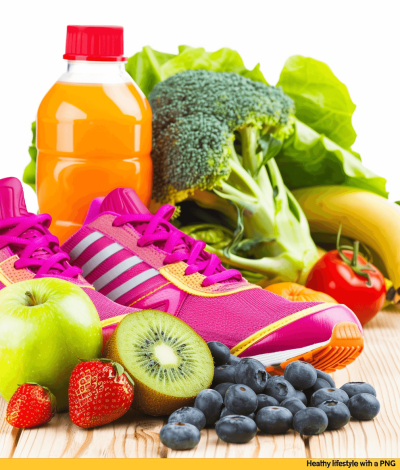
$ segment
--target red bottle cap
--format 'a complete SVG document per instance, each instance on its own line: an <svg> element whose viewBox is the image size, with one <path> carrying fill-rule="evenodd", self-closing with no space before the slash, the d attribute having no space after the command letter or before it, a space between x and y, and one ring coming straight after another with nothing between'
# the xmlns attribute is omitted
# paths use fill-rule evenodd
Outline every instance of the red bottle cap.
<svg viewBox="0 0 400 470"><path fill-rule="evenodd" d="M69 25L67 29L66 50L63 58L69 60L96 61L125 61L126 59L123 55L123 27L119 26L85 26Z"/></svg>

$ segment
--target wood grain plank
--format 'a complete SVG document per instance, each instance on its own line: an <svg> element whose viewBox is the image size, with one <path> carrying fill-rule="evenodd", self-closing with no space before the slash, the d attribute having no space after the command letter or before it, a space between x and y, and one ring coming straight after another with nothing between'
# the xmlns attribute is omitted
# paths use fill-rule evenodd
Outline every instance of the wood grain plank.
<svg viewBox="0 0 400 470"><path fill-rule="evenodd" d="M13 427L8 424L5 418L6 414L7 402L0 396L0 458L11 458L13 455L20 435L21 431Z"/></svg>
<svg viewBox="0 0 400 470"><path fill-rule="evenodd" d="M364 381L370 383L375 387L381 406L380 414L373 421L365 422L360 422L353 420L345 427L338 431L326 432L319 436L315 436L309 439L311 458L332 458L336 457L357 458L391 458L398 457L400 453L400 369L399 361L400 355L400 310L394 307L379 313L365 328L365 350L358 360L345 369L334 373L333 377L338 387L349 381Z"/></svg>
<svg viewBox="0 0 400 470"><path fill-rule="evenodd" d="M91 430L80 429L71 422L67 413L59 414L48 424L39 428L23 431L20 438L14 454L14 458L42 458L53 457L74 458L78 457L89 458L150 458L165 457L165 451L159 439L159 431L164 423L162 419L145 416L131 410L128 413L113 423Z"/></svg>
<svg viewBox="0 0 400 470"><path fill-rule="evenodd" d="M228 444L220 440L213 429L206 429L201 431L201 438L200 442L196 448L190 451L175 451L166 448L168 458L257 458L288 457L295 457L299 458L306 457L305 446L299 434L292 431L285 435L279 436L269 436L258 432L258 434L253 440L246 444Z"/></svg>

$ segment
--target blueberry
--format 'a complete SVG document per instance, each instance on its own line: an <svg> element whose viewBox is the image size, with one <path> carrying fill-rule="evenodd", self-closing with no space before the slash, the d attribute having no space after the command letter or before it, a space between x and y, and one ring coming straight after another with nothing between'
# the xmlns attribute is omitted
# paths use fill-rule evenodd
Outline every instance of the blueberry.
<svg viewBox="0 0 400 470"><path fill-rule="evenodd" d="M362 393L353 396L348 402L348 407L352 417L359 420L371 420L376 417L379 412L380 408L380 403L376 397L368 393Z"/></svg>
<svg viewBox="0 0 400 470"><path fill-rule="evenodd" d="M200 409L192 407L184 407L177 410L171 414L168 420L168 424L173 424L178 422L182 422L187 424L191 424L197 427L201 431L205 427L206 423L206 419L203 412Z"/></svg>
<svg viewBox="0 0 400 470"><path fill-rule="evenodd" d="M253 390L249 387L243 384L238 384L230 387L225 394L224 403L227 408L231 410L236 414L241 415L248 415L256 410L258 403L257 396Z"/></svg>
<svg viewBox="0 0 400 470"><path fill-rule="evenodd" d="M336 400L347 404L349 398L346 392L342 390L334 388L323 388L316 391L311 397L310 403L311 407L316 407L320 404L327 400Z"/></svg>
<svg viewBox="0 0 400 470"><path fill-rule="evenodd" d="M287 432L291 428L292 424L293 416L291 412L287 409L283 407L279 406L270 406L261 409L257 412L256 417L256 424L260 430L269 434L282 434Z"/></svg>
<svg viewBox="0 0 400 470"><path fill-rule="evenodd" d="M214 361L214 365L217 366L227 364L230 359L230 351L228 347L221 343L216 341L212 341L207 343Z"/></svg>
<svg viewBox="0 0 400 470"><path fill-rule="evenodd" d="M304 392L299 390L296 390L296 398L298 398L306 407L307 405L307 398Z"/></svg>
<svg viewBox="0 0 400 470"><path fill-rule="evenodd" d="M311 399L311 397L317 390L324 388L329 388L332 386L325 380L326 379L318 378L315 383L312 387L303 391L309 403Z"/></svg>
<svg viewBox="0 0 400 470"><path fill-rule="evenodd" d="M227 416L217 422L215 429L218 436L222 441L229 443L247 443L256 435L257 431L256 423L251 418L240 415L233 415L231 416Z"/></svg>
<svg viewBox="0 0 400 470"><path fill-rule="evenodd" d="M324 411L328 418L328 423L327 430L337 430L349 423L350 417L350 412L347 406L343 403L339 401L335 400L327 400L320 404L318 408Z"/></svg>
<svg viewBox="0 0 400 470"><path fill-rule="evenodd" d="M179 423L168 424L162 427L160 434L160 439L163 444L168 447L175 450L187 450L192 449L199 443L200 439L200 433L199 429L195 426L191 424L177 422Z"/></svg>
<svg viewBox="0 0 400 470"><path fill-rule="evenodd" d="M306 435L317 435L325 431L328 425L328 418L325 412L318 408L307 408L300 411L294 416L293 423L293 428L301 434Z"/></svg>
<svg viewBox="0 0 400 470"><path fill-rule="evenodd" d="M225 364L227 365L222 365L215 368L214 371L213 385L214 387L219 384L228 382L235 383L235 375L236 367L237 366Z"/></svg>
<svg viewBox="0 0 400 470"><path fill-rule="evenodd" d="M220 415L223 404L223 401L220 393L215 390L205 389L200 392L197 396L195 400L194 406L203 412L206 419L206 426L212 426L218 419Z"/></svg>
<svg viewBox="0 0 400 470"><path fill-rule="evenodd" d="M283 377L279 376L275 376L268 379L266 387L264 393L275 398L279 402L281 402L287 398L291 398L297 396L294 387L287 381Z"/></svg>
<svg viewBox="0 0 400 470"><path fill-rule="evenodd" d="M351 398L355 395L362 393L368 393L376 397L376 392L373 386L365 382L351 382L344 384L340 389L345 391L349 397L350 398Z"/></svg>
<svg viewBox="0 0 400 470"><path fill-rule="evenodd" d="M300 390L308 389L314 385L317 379L317 373L314 367L310 364L305 362L299 361L295 361L287 365L284 372L284 379L291 383L295 389Z"/></svg>
<svg viewBox="0 0 400 470"><path fill-rule="evenodd" d="M263 408L269 406L279 406L279 401L274 398L268 395L263 394L259 394L258 396L257 394L257 399L258 403L256 411L258 411Z"/></svg>
<svg viewBox="0 0 400 470"><path fill-rule="evenodd" d="M288 398L281 402L280 406L286 408L291 412L293 416L299 411L306 408L306 406L297 398Z"/></svg>
<svg viewBox="0 0 400 470"><path fill-rule="evenodd" d="M224 382L226 383L221 383L215 386L214 389L215 390L219 393L221 394L222 399L224 399L226 391L227 391L230 386L234 385L234 383L228 382Z"/></svg>
<svg viewBox="0 0 400 470"><path fill-rule="evenodd" d="M236 365L241 362L241 358L240 358L237 356L231 354L230 357L229 361L228 362L229 365Z"/></svg>
<svg viewBox="0 0 400 470"><path fill-rule="evenodd" d="M330 387L335 388L336 388L335 382L329 374L320 370L316 369L317 373L317 377L325 380L328 382Z"/></svg>
<svg viewBox="0 0 400 470"><path fill-rule="evenodd" d="M236 415L236 414L232 412L232 411L225 407L222 410L220 417L220 419L225 418L223 417L229 416ZM252 413L248 415L245 416L248 416L248 417L254 420L255 418L255 413ZM242 415L244 416L246 415Z"/></svg>
<svg viewBox="0 0 400 470"><path fill-rule="evenodd" d="M235 380L237 384L244 384L250 387L255 393L259 393L263 392L267 383L267 373L263 364L256 360L252 359L247 361L241 361L236 367Z"/></svg>

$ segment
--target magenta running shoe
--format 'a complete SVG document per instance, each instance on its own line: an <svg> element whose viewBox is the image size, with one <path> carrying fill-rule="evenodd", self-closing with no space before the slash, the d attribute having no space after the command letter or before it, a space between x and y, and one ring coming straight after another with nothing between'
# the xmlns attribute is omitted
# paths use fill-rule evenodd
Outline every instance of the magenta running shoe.
<svg viewBox="0 0 400 470"><path fill-rule="evenodd" d="M308 362L320 369L330 372L350 364L363 350L363 332L357 317L344 305L309 302L291 302L246 281L237 270L224 268L216 255L204 252L205 244L181 232L168 222L174 211L174 206L164 205L154 216L149 212L132 189L118 188L103 198L97 198L92 202L83 227L65 242L62 248L70 255L72 264L82 269L84 278L108 299L119 304L140 309L155 309L170 313L184 321L207 341L219 341L227 345L233 354L243 357L254 357L263 363L269 371L280 374L289 362L300 359Z"/></svg>
<svg viewBox="0 0 400 470"><path fill-rule="evenodd" d="M108 339L117 324L126 314L134 312L137 308L128 308L114 302L96 291L82 276L82 269L69 265L69 255L60 249L58 238L52 235L49 230L51 218L48 214L36 215L27 212L21 183L18 179L13 177L0 179L0 290L6 286L18 282L34 278L53 277L69 281L81 287L90 298L95 306L102 321L104 342Z"/></svg>

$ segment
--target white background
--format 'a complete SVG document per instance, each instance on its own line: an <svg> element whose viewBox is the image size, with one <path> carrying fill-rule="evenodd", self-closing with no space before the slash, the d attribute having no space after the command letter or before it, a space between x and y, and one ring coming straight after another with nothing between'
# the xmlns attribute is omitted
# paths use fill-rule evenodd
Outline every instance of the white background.
<svg viewBox="0 0 400 470"><path fill-rule="evenodd" d="M67 24L122 25L125 29L125 55L130 56L146 45L165 52L176 52L178 44L201 46L210 52L226 46L239 51L247 68L253 68L259 61L263 72L270 84L275 84L285 61L290 55L299 54L325 61L348 87L352 98L357 106L353 121L358 137L353 149L360 153L365 165L388 180L388 188L391 200L400 200L400 134L399 130L400 102L400 25L398 0L368 1L344 0L327 1L295 0L274 1L266 0L212 0L187 1L169 0L62 0L0 0L0 177L13 176L22 177L23 170L29 161L28 149L31 138L30 127L42 98L65 69L66 63L62 58L65 46L66 28ZM25 192L29 211L37 212L36 196L30 187L26 186Z"/></svg>

